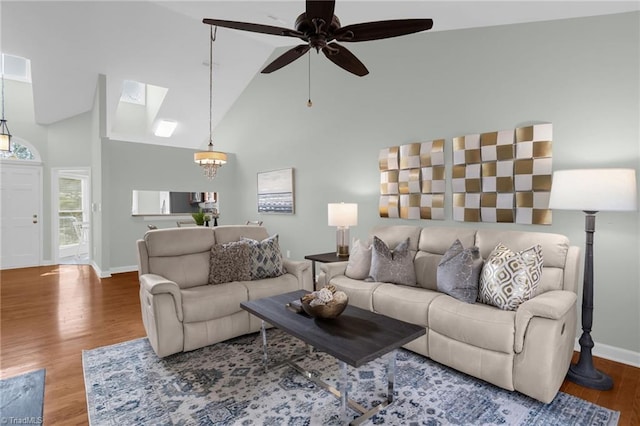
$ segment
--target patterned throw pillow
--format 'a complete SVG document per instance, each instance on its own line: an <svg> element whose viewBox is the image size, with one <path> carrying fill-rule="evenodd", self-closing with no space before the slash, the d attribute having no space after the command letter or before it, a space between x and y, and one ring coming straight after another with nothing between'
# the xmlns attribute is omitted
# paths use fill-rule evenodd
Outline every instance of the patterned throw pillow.
<svg viewBox="0 0 640 426"><path fill-rule="evenodd" d="M465 249L460 241L457 239L445 253L439 263L437 270L437 286L438 290L464 302L474 304L478 297L478 290L480 274L482 269L483 261L479 253L478 247L472 247Z"/></svg>
<svg viewBox="0 0 640 426"><path fill-rule="evenodd" d="M382 240L374 235L371 265L370 276L374 281L400 284L410 286L416 286L416 279L413 258L409 245L409 237L401 243L392 251L389 248Z"/></svg>
<svg viewBox="0 0 640 426"><path fill-rule="evenodd" d="M500 242L486 260L482 270L479 289L479 302L492 305L504 310L516 310L520 304L535 296L538 284L541 278L543 263L542 249L539 244L525 250L515 253Z"/></svg>
<svg viewBox="0 0 640 426"><path fill-rule="evenodd" d="M250 270L251 280L254 280L278 277L286 273L283 263L283 258L278 241L278 235L276 234L261 241L259 241L244 237L240 240L248 243L250 250Z"/></svg>
<svg viewBox="0 0 640 426"><path fill-rule="evenodd" d="M372 248L371 244L367 245L359 240L355 240L352 247L345 273L346 276L353 279L364 280L368 277L371 268Z"/></svg>
<svg viewBox="0 0 640 426"><path fill-rule="evenodd" d="M209 283L213 285L236 281L246 281L250 280L250 249L248 244L244 242L231 242L224 244L216 244L211 248Z"/></svg>

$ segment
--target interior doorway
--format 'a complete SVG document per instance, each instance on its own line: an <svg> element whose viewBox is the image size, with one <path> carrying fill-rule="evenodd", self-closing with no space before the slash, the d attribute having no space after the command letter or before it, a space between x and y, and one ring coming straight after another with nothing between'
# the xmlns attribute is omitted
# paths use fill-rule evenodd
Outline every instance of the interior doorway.
<svg viewBox="0 0 640 426"><path fill-rule="evenodd" d="M90 191L91 185L89 168L54 168L52 172L52 214L53 248L56 264L91 264L91 198Z"/></svg>

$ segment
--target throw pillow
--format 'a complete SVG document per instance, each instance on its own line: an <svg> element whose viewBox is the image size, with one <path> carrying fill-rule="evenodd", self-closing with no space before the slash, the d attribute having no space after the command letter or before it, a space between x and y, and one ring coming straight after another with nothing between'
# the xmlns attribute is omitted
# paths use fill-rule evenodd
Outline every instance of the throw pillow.
<svg viewBox="0 0 640 426"><path fill-rule="evenodd" d="M482 303L493 305L504 310L516 310L520 304L535 296L538 284L541 278L543 263L542 249L540 244L515 253L500 242L486 260L482 270L479 287L479 298Z"/></svg>
<svg viewBox="0 0 640 426"><path fill-rule="evenodd" d="M214 285L219 284L236 281L246 281L250 280L250 266L249 257L250 253L249 244L242 242L232 242L224 244L216 244L211 248L209 283Z"/></svg>
<svg viewBox="0 0 640 426"><path fill-rule="evenodd" d="M364 280L368 277L371 268L372 246L368 245L357 239L353 243L346 270L345 275L350 278L360 280Z"/></svg>
<svg viewBox="0 0 640 426"><path fill-rule="evenodd" d="M437 286L438 290L464 302L469 303L475 303L478 297L478 290L480 273L482 269L483 261L479 253L478 247L473 247L464 249L462 243L457 239L445 253L439 263L437 269Z"/></svg>
<svg viewBox="0 0 640 426"><path fill-rule="evenodd" d="M278 235L276 234L261 241L254 240L243 236L240 240L248 243L250 250L250 270L251 280L279 277L285 273L283 258L278 241Z"/></svg>
<svg viewBox="0 0 640 426"><path fill-rule="evenodd" d="M381 282L385 282L412 286L416 286L416 279L412 255L409 244L409 238L402 242L392 251L389 248L385 242L374 235L373 242L373 246L371 263L370 276L374 281Z"/></svg>

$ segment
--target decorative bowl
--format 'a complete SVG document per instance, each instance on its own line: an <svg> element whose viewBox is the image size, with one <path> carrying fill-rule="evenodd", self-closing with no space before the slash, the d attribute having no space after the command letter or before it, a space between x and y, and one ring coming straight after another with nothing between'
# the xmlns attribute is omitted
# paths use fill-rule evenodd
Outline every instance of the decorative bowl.
<svg viewBox="0 0 640 426"><path fill-rule="evenodd" d="M325 319L333 319L338 317L345 309L348 304L348 300L342 303L329 302L329 304L312 306L309 303L301 301L302 307L305 312L312 317L316 318Z"/></svg>

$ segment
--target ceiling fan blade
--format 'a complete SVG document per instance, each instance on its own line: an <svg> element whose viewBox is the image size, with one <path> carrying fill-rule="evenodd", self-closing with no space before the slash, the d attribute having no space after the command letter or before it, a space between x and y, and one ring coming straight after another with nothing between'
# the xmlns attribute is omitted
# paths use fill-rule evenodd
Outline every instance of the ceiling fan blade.
<svg viewBox="0 0 640 426"><path fill-rule="evenodd" d="M299 45L289 50L277 58L260 72L267 74L277 70L289 64L297 59L303 55L310 50L310 46L305 44L306 45Z"/></svg>
<svg viewBox="0 0 640 426"><path fill-rule="evenodd" d="M434 22L430 19L402 19L400 20L391 20L371 22L349 25L336 30L334 34L335 39L339 41L350 42L358 42L375 40L388 38L410 34L431 29Z"/></svg>
<svg viewBox="0 0 640 426"><path fill-rule="evenodd" d="M306 15L308 19L312 19L317 18L323 19L327 25L331 24L334 14L335 4L335 0L306 0Z"/></svg>
<svg viewBox="0 0 640 426"><path fill-rule="evenodd" d="M340 67L358 76L363 76L368 74L369 72L362 62L346 48L336 43L331 43L322 48L322 51L328 59Z"/></svg>
<svg viewBox="0 0 640 426"><path fill-rule="evenodd" d="M206 18L202 20L204 24L234 29L259 33L283 36L297 37L301 38L305 37L304 34L298 31L281 27L270 26L266 25L250 23L232 21L213 19Z"/></svg>

